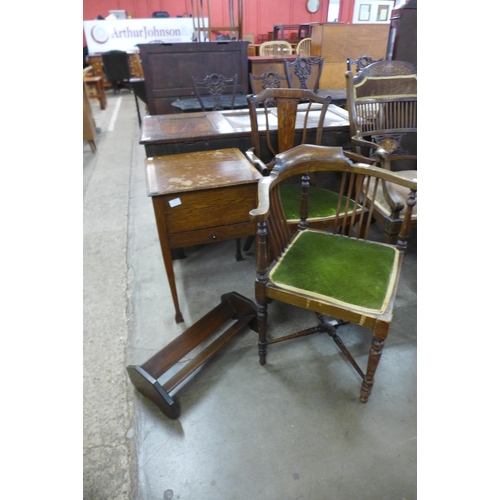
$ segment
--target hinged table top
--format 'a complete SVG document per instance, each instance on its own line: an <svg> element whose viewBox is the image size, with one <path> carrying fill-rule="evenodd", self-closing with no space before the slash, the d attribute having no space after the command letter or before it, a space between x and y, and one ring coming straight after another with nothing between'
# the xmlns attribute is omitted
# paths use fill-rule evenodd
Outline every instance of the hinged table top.
<svg viewBox="0 0 500 500"><path fill-rule="evenodd" d="M238 184L255 183L262 177L260 173L237 148L216 150L154 157L145 159L146 168L148 195L153 196L205 189L224 187Z"/></svg>

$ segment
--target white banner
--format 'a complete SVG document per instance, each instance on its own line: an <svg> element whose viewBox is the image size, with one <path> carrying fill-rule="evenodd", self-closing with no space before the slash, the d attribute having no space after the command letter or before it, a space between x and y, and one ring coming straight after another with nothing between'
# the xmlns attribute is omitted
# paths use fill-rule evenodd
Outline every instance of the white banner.
<svg viewBox="0 0 500 500"><path fill-rule="evenodd" d="M192 42L196 36L193 21L197 27L198 18L151 18L147 19L130 19L111 21L101 20L83 21L88 50L90 54L105 52L109 50L121 50L128 51L133 50L136 44L160 41L167 43L181 43ZM201 27L208 27L208 18L202 19Z"/></svg>

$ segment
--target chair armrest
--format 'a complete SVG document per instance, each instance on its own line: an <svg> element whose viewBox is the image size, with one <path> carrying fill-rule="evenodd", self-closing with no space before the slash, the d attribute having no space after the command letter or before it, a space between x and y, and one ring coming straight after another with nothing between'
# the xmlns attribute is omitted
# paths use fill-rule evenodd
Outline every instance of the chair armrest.
<svg viewBox="0 0 500 500"><path fill-rule="evenodd" d="M395 215L397 215L404 207L406 203L406 197L402 193L397 191L394 187L394 183L383 180L382 183L382 189L385 200ZM403 171L401 172L393 172L400 177L404 177L415 182L415 190L417 181L416 177L416 173L414 174L410 171ZM415 177L413 178L413 174Z"/></svg>
<svg viewBox="0 0 500 500"><path fill-rule="evenodd" d="M352 136L351 139L352 144L359 147L373 149L371 150L376 150L380 148L380 146L374 142L368 141L360 137L356 136Z"/></svg>
<svg viewBox="0 0 500 500"><path fill-rule="evenodd" d="M362 155L358 153L353 152L344 150L343 152L346 157L352 161L356 163L361 163L372 164L376 161L372 158L369 158Z"/></svg>
<svg viewBox="0 0 500 500"><path fill-rule="evenodd" d="M251 148L245 152L245 154L247 158L254 167L264 176L268 176L270 172L270 171L266 164L263 163L256 155L253 147Z"/></svg>

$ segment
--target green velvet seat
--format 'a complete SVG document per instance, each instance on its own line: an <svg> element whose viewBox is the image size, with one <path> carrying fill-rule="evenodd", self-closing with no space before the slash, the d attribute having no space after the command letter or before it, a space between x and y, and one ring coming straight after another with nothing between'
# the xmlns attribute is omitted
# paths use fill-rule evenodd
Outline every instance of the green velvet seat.
<svg viewBox="0 0 500 500"><path fill-rule="evenodd" d="M361 378L360 402L367 402L373 387L375 374L391 324L397 295L397 289L417 198L417 181L411 177L363 163L353 164L340 148L303 144L275 156L276 165L269 174L258 181L258 206L250 212L250 221L256 223L256 264L255 297L257 306L258 350L260 365L267 364L267 346L319 333L329 335ZM374 206L368 199L372 200L383 183L400 187L401 212L404 216L396 244L380 242L381 233L371 234ZM338 333L338 329L349 324L354 324L372 331L372 340L365 371L362 369ZM277 303L283 303L316 315L316 324L290 333L286 332L276 310L270 317L267 309ZM325 193L308 185L310 180L324 175L335 180L336 192ZM314 216L321 216L333 207L339 212L332 225L323 227L308 225ZM308 218L299 221L295 230L291 228L290 218L298 217L298 200L303 196L303 206L308 206ZM302 186L290 186L289 179L301 179ZM358 210L367 216L357 218ZM275 326L267 323L271 317ZM346 334L352 333L351 329L345 328ZM308 349L304 342L301 349ZM296 330L294 324L290 324L291 329ZM296 200L288 205L293 196Z"/></svg>
<svg viewBox="0 0 500 500"><path fill-rule="evenodd" d="M311 230L298 233L269 274L269 280L273 285L302 294L309 294L320 300L341 305L349 305L363 311L381 313L385 308L393 290L399 256L399 252L393 247L369 241L353 239L338 235Z"/></svg>
<svg viewBox="0 0 500 500"><path fill-rule="evenodd" d="M322 144L323 125L328 115L328 120L332 119L331 96L322 97L308 89L292 88L267 88L258 94L247 97L250 115L252 147L246 153L247 159L266 177L274 168L276 155L290 149L299 144ZM321 187L309 186L308 219L310 228L338 230L337 218L338 194L325 183ZM299 176L299 183L282 185L280 189L286 217L292 231L296 229L300 221L300 209L302 196ZM359 206L350 222L353 226L362 218L364 211ZM351 202L350 209L355 208Z"/></svg>
<svg viewBox="0 0 500 500"><path fill-rule="evenodd" d="M339 194L333 191L317 187L309 186L308 211L308 221L313 222L316 220L323 220L335 217L339 199ZM287 220L292 223L300 221L300 205L302 194L302 188L298 185L282 185L280 188L281 199ZM350 199L348 204L347 198L343 196L340 205L342 209L338 216L344 215L346 206L348 207L347 213L351 214L355 205ZM358 204L358 210L362 210Z"/></svg>

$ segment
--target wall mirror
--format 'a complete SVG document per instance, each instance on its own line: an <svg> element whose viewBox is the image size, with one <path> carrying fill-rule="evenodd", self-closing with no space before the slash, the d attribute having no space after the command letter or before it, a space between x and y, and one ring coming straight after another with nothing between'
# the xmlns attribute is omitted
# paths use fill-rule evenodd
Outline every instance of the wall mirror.
<svg viewBox="0 0 500 500"><path fill-rule="evenodd" d="M307 0L306 7L309 13L315 13L319 10L320 4L320 0Z"/></svg>

